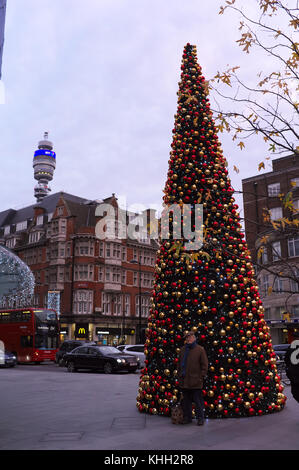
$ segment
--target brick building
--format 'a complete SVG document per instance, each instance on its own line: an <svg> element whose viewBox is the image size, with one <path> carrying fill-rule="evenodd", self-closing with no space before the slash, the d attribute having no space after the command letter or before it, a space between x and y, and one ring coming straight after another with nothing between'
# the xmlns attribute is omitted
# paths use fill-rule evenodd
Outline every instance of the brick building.
<svg viewBox="0 0 299 470"><path fill-rule="evenodd" d="M153 215L149 209L142 214L125 213L125 220L134 224L137 228L137 239L128 238L116 223L116 238L110 238L108 231L104 239L96 238L96 225L106 214L97 217L99 207L107 204L113 207L118 217L121 210L114 195L101 201L92 201L62 192L42 198L40 203L18 210L9 209L0 213L0 242L12 250L29 265L36 279L33 306L48 307L50 298L56 299L60 315L62 339L86 338L92 340L98 340L104 344L116 344L122 342L133 344L139 341L142 330L146 327L154 276L154 268L156 259L157 243L146 236L145 220L147 224Z"/></svg>
<svg viewBox="0 0 299 470"><path fill-rule="evenodd" d="M270 326L273 342L278 344L292 339L293 335L299 331L299 287L296 281L299 277L299 233L298 226L286 223L298 218L299 212L299 155L291 155L272 160L273 171L247 178L242 181L243 191L244 213L246 238L252 257L265 310L265 318ZM293 209L286 207L286 200L292 200Z"/></svg>

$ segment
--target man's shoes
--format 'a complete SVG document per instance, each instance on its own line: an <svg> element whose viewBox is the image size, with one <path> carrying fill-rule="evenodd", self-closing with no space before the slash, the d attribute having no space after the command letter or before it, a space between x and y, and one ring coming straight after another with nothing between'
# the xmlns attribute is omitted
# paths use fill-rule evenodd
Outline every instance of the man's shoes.
<svg viewBox="0 0 299 470"><path fill-rule="evenodd" d="M200 418L199 420L198 418L197 425L199 426L204 425L204 419Z"/></svg>
<svg viewBox="0 0 299 470"><path fill-rule="evenodd" d="M184 418L182 422L182 424L187 424L192 423L192 419L186 419Z"/></svg>

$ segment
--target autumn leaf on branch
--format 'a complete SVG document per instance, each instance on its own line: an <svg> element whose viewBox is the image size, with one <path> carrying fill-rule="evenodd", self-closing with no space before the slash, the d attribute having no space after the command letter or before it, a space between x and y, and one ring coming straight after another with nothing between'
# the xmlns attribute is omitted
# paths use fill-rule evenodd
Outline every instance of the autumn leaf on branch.
<svg viewBox="0 0 299 470"><path fill-rule="evenodd" d="M264 162L260 162L262 163L259 163L258 167L258 171L260 171L263 167L265 170L265 167Z"/></svg>
<svg viewBox="0 0 299 470"><path fill-rule="evenodd" d="M298 124L299 110L298 96L299 88L299 43L295 41L295 34L299 29L299 9L297 0L289 0L285 2L278 0L260 0L255 3L256 7L251 8L251 3L238 0L233 1L226 1L220 9L220 14L237 14L241 17L238 23L240 34L237 43L248 57L250 51L260 50L264 56L265 62L274 64L272 70L257 74L259 78L255 86L248 70L244 79L240 74L239 67L229 67L224 71L219 71L210 81L210 88L215 92L214 101L217 108L212 110L221 131L232 132L232 138L242 150L245 139L259 134L269 146L269 150L274 154L293 153L299 154L298 144L299 138ZM254 70L255 63L252 59L248 69Z"/></svg>

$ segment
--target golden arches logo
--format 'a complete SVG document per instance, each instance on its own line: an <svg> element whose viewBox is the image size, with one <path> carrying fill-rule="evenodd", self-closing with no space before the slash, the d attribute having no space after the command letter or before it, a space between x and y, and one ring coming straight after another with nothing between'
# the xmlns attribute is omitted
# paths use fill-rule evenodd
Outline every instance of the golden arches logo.
<svg viewBox="0 0 299 470"><path fill-rule="evenodd" d="M85 335L86 333L86 332L85 328L81 328L83 327L79 328L78 333L78 334L82 334Z"/></svg>

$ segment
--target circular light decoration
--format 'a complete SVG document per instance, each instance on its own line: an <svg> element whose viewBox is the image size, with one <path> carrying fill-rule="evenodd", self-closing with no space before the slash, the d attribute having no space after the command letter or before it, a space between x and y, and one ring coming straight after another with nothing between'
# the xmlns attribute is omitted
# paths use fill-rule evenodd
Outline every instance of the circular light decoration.
<svg viewBox="0 0 299 470"><path fill-rule="evenodd" d="M34 291L35 280L34 282L34 277L29 267L17 256L2 246L0 246L0 306L6 307L24 306L29 304Z"/></svg>

